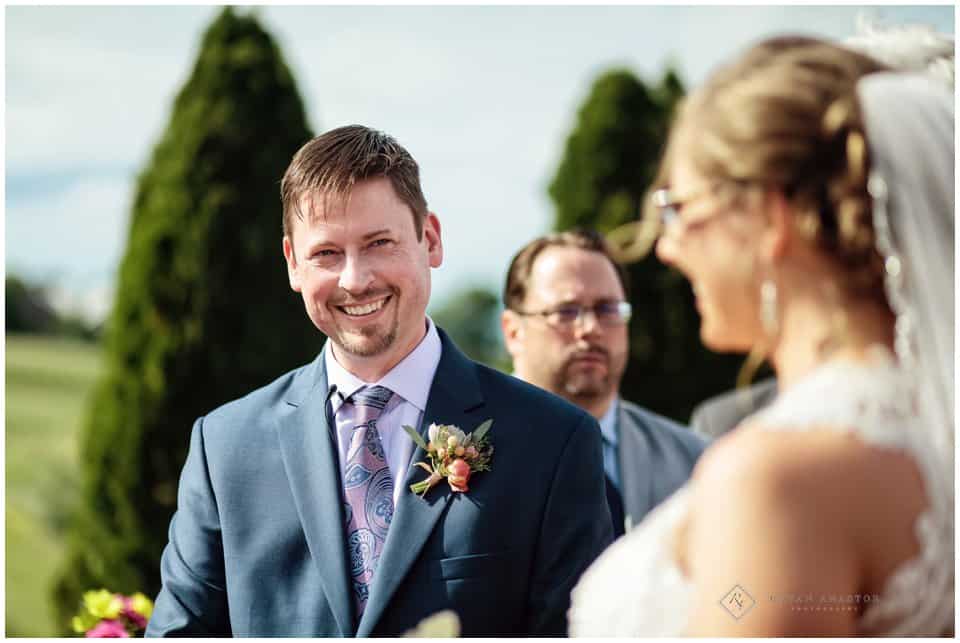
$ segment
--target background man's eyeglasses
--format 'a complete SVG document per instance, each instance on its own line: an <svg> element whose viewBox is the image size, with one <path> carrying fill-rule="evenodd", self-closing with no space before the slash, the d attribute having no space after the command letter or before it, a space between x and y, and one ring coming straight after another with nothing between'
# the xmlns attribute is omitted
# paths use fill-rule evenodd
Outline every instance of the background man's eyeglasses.
<svg viewBox="0 0 960 643"><path fill-rule="evenodd" d="M613 327L625 324L630 320L632 313L632 307L630 303L623 301L615 302L601 302L591 307L577 304L565 304L552 309L541 311L514 311L520 316L538 316L543 318L550 324L557 327L571 327L578 321L582 322L586 320L586 315L592 313L598 324L605 327Z"/></svg>

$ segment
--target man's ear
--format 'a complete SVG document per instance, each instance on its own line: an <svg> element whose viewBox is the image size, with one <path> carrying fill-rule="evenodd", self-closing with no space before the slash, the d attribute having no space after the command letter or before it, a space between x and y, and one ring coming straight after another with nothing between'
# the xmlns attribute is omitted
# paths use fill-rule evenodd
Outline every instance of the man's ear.
<svg viewBox="0 0 960 643"><path fill-rule="evenodd" d="M301 282L299 273L297 269L298 266L293 247L292 242L289 236L285 235L282 241L283 252L286 262L289 282L291 289L297 292L301 292Z"/></svg>
<svg viewBox="0 0 960 643"><path fill-rule="evenodd" d="M423 234L426 239L428 251L429 263L430 267L435 268L439 267L442 263L443 257L443 250L441 234L441 227L437 215L432 212L428 212L423 222Z"/></svg>
<svg viewBox="0 0 960 643"><path fill-rule="evenodd" d="M522 346L524 329L520 316L514 311L507 309L501 313L501 327L504 337L505 346L514 361L522 351Z"/></svg>

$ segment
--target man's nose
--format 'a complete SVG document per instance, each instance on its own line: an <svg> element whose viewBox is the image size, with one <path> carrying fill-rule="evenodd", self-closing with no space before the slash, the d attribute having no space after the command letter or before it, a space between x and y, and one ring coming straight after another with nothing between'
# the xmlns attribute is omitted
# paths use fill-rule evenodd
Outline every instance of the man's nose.
<svg viewBox="0 0 960 643"><path fill-rule="evenodd" d="M599 322L596 314L594 310L589 308L583 308L574 323L575 333L579 336L586 336L593 332L599 328Z"/></svg>
<svg viewBox="0 0 960 643"><path fill-rule="evenodd" d="M367 290L372 281L372 272L366 262L362 259L354 255L347 254L344 260L344 265L339 277L338 285L345 291L353 293L361 293Z"/></svg>

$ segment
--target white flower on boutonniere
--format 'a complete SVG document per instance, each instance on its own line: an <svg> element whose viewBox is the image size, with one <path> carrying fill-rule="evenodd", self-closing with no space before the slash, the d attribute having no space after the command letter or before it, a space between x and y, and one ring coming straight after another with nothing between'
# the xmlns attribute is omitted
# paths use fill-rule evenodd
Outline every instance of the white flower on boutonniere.
<svg viewBox="0 0 960 643"><path fill-rule="evenodd" d="M414 428L407 425L402 426L417 445L428 454L429 462L419 462L415 464L429 473L429 478L409 486L414 493L424 496L428 490L445 478L454 492L468 492L468 482L471 475L476 472L489 470L493 449L487 438L487 433L494 420L488 419L468 435L454 425L432 424L428 427L428 443L424 440Z"/></svg>

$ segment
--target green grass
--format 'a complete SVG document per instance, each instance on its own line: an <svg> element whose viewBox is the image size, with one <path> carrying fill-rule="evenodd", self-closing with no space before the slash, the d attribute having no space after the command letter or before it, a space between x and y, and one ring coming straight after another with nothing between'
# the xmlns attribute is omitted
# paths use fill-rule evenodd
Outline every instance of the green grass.
<svg viewBox="0 0 960 643"><path fill-rule="evenodd" d="M56 636L60 630L55 622L50 592L54 574L62 563L67 513L77 500L79 480L78 435L92 388L100 371L100 354L98 346L73 340L13 335L6 336L6 432L5 436L6 470L6 636Z"/></svg>

